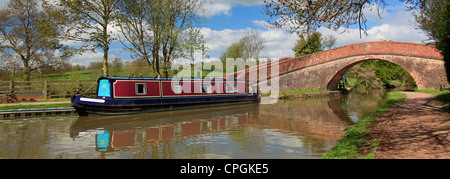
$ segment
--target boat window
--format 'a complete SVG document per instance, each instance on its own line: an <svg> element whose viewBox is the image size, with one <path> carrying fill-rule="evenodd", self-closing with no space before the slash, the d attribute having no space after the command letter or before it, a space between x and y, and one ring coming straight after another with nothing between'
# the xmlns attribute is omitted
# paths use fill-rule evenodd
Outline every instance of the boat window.
<svg viewBox="0 0 450 179"><path fill-rule="evenodd" d="M136 88L136 95L145 95L147 94L146 85L145 83L136 83L135 90Z"/></svg>
<svg viewBox="0 0 450 179"><path fill-rule="evenodd" d="M202 93L212 93L211 86L211 84L204 84L200 85L202 86Z"/></svg>
<svg viewBox="0 0 450 179"><path fill-rule="evenodd" d="M182 92L181 84L177 83L179 84L174 84L174 93L177 94L181 94Z"/></svg>

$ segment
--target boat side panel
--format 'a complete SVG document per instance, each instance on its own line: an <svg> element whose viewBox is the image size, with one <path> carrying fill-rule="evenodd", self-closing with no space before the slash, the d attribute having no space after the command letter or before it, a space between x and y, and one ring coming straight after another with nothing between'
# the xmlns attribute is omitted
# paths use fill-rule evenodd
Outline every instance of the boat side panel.
<svg viewBox="0 0 450 179"><path fill-rule="evenodd" d="M203 96L218 95L224 91L223 89L223 85L217 82L211 81L213 82L189 81L184 81L186 82L181 81L177 82L177 81L173 82L169 81L162 81L162 90L163 88L162 95L164 97L172 97L193 96ZM202 84L210 84L211 86L211 93L202 93ZM180 94L176 94L173 89L174 89L175 84L180 84L181 86L182 91Z"/></svg>
<svg viewBox="0 0 450 179"><path fill-rule="evenodd" d="M135 80L116 80L113 85L114 85L113 90L114 98L143 98L156 97L160 97L160 90L161 92L160 85L160 81L155 81ZM136 84L146 84L146 94L142 95L140 95L136 94Z"/></svg>

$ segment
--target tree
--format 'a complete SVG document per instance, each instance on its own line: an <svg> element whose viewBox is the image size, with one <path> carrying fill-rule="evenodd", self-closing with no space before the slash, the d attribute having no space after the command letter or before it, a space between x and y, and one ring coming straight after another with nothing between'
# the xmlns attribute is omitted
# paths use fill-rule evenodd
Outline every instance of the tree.
<svg viewBox="0 0 450 179"><path fill-rule="evenodd" d="M225 64L227 58L232 58L236 59L239 58L243 58L244 46L243 48L244 44L240 41L236 42L234 42L229 46L227 47L225 52L222 53L220 58L223 64Z"/></svg>
<svg viewBox="0 0 450 179"><path fill-rule="evenodd" d="M307 38L301 37L297 42L297 43L292 50L296 53L295 56L297 57L306 55L322 51L323 49L321 41L322 34L321 33L316 31L307 36Z"/></svg>
<svg viewBox="0 0 450 179"><path fill-rule="evenodd" d="M336 43L337 39L336 37L332 35L328 35L328 36L322 38L321 41L323 48L323 49L327 48L325 49L331 49Z"/></svg>
<svg viewBox="0 0 450 179"><path fill-rule="evenodd" d="M435 45L438 50L440 50L442 55L444 59L448 82L450 83L450 0L427 0L425 5L421 7L419 12L415 14L416 20L418 23L420 28L424 30L428 36L432 41L431 43Z"/></svg>
<svg viewBox="0 0 450 179"><path fill-rule="evenodd" d="M376 72L374 71L372 67L370 67L362 68L359 64L354 66L346 72L347 76L350 78L356 79L356 80L353 85L353 89L354 87L358 92L358 90L363 91L367 93L371 90L381 89L383 88L382 84L377 76Z"/></svg>
<svg viewBox="0 0 450 179"><path fill-rule="evenodd" d="M360 37L363 31L365 34L367 29L366 23L368 19L364 13L364 9L376 9L379 16L383 12L386 10L387 4L385 0L314 0L265 0L265 14L278 19L271 23L277 27L286 27L291 32L298 32L302 35L306 35L310 32L314 31L323 26L334 30L338 30L343 26L346 30L352 25L358 24L360 31ZM421 7L426 0L401 0L399 1L409 3L410 8Z"/></svg>
<svg viewBox="0 0 450 179"><path fill-rule="evenodd" d="M131 52L135 59L140 59L145 60L152 69L156 77L158 74L155 67L155 60L151 60L151 58L153 47L153 38L151 30L151 13L147 13L150 9L149 4L145 4L145 0L140 1L136 0L129 1L120 1L118 5L119 12L118 16L119 26L124 38L120 40L126 49Z"/></svg>
<svg viewBox="0 0 450 179"><path fill-rule="evenodd" d="M248 60L249 59L259 60L259 59L262 55L263 51L265 48L265 40L258 31L249 31L245 36L240 39L240 43L244 44L243 45L243 55L244 61Z"/></svg>
<svg viewBox="0 0 450 179"><path fill-rule="evenodd" d="M402 82L405 86L414 87L412 86L416 85L414 80L412 77L406 70L399 66L393 63L387 61L381 60L368 60L370 61L365 61L359 64L359 66L366 69L375 71L376 75L384 85L391 86L392 86L392 82L398 81Z"/></svg>
<svg viewBox="0 0 450 179"><path fill-rule="evenodd" d="M108 29L115 20L116 6L119 0L60 0L61 5L65 7L67 11L67 14L72 24L68 27L68 31L72 34L71 39L85 43L82 49L94 50L98 48L103 49L103 76L108 76L108 53L110 44L115 38L113 37ZM95 43L93 45L89 43Z"/></svg>
<svg viewBox="0 0 450 179"><path fill-rule="evenodd" d="M236 59L239 58L243 58L245 62L249 59L253 59L257 60L261 57L263 52L265 48L265 39L261 36L259 32L255 31L250 31L245 35L238 41L233 43L229 46L227 48L225 52L223 52L220 58L223 62L224 61L228 58L232 58Z"/></svg>
<svg viewBox="0 0 450 179"><path fill-rule="evenodd" d="M57 8L45 1L31 0L11 0L7 8L0 10L0 51L7 54L12 54L11 59L18 59L22 64L22 80L29 81L31 72L47 66L58 65L60 61L65 61L72 55L72 49L59 43L63 37L62 28L66 20Z"/></svg>
<svg viewBox="0 0 450 179"><path fill-rule="evenodd" d="M187 38L183 38L183 35L189 35L186 30L192 29L194 25L199 23L204 18L198 13L201 11L205 1L201 0L155 0L153 1L129 1L120 3L119 7L120 11L120 24L121 30L126 39L131 45L127 47L134 55L141 57L146 60L149 65L152 66L155 77L156 76L168 77L168 67L173 59L182 48L182 40ZM161 64L163 68L162 75L160 70Z"/></svg>
<svg viewBox="0 0 450 179"><path fill-rule="evenodd" d="M176 57L190 59L193 63L195 59L195 58L199 56L202 58L209 58L208 49L205 44L204 36L199 28L189 28L182 32L181 37L179 41L180 44L177 51Z"/></svg>
<svg viewBox="0 0 450 179"><path fill-rule="evenodd" d="M111 65L110 63L111 69L111 74L114 76L119 76L119 75L122 71L123 64L121 59L117 57L112 61Z"/></svg>

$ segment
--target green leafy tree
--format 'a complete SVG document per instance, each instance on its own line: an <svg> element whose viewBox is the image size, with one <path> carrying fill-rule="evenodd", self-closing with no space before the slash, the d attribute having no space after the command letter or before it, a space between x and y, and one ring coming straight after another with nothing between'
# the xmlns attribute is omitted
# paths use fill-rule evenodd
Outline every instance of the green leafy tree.
<svg viewBox="0 0 450 179"><path fill-rule="evenodd" d="M239 41L238 42L234 42L229 46L227 47L225 52L222 53L220 58L223 63L225 63L226 59L229 58L235 58L233 59L239 58L243 58L244 44Z"/></svg>
<svg viewBox="0 0 450 179"><path fill-rule="evenodd" d="M300 38L297 42L297 43L292 50L295 52L295 56L297 57L306 55L322 51L323 49L321 41L322 34L321 33L316 31L311 34L308 35L306 39L303 37Z"/></svg>
<svg viewBox="0 0 450 179"><path fill-rule="evenodd" d="M126 41L131 45L126 45L128 50L130 50L134 55L143 59L153 68L153 72L155 76L168 77L168 68L172 60L180 54L184 43L183 40L188 39L192 42L196 42L197 47L190 46L192 51L205 42L201 40L195 41L191 38L185 38L184 36L195 36L195 38L203 38L196 33L188 33L189 29L192 30L195 25L200 23L205 18L198 14L203 10L204 0L157 0L149 1L133 0L131 1L122 1L119 5L119 25ZM161 65L163 70L161 74Z"/></svg>
<svg viewBox="0 0 450 179"><path fill-rule="evenodd" d="M372 90L381 89L383 88L381 81L377 76L376 72L373 69L373 67L368 67L364 68L359 64L352 67L349 71L348 69L347 74L348 78L351 78L356 80L353 84L353 88L360 92L364 92L367 93Z"/></svg>
<svg viewBox="0 0 450 179"><path fill-rule="evenodd" d="M432 41L431 43L435 45L437 49L439 49L441 53L444 58L447 75L448 82L450 83L450 0L427 0L423 6L421 6L420 10L415 16L420 28L424 30Z"/></svg>
<svg viewBox="0 0 450 179"><path fill-rule="evenodd" d="M384 85L393 85L390 83L397 81L403 83L404 86L409 87L413 87L416 85L414 80L408 72L401 67L393 63L387 61L381 60L371 60L363 62L360 65L361 67L366 69L375 71L376 75Z"/></svg>

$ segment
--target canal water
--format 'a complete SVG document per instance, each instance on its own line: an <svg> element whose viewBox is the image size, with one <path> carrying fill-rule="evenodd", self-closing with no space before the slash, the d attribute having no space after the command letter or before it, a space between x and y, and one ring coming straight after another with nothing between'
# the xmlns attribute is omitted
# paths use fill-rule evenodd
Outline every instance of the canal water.
<svg viewBox="0 0 450 179"><path fill-rule="evenodd" d="M377 107L385 98L385 93L376 93L368 95L352 94L339 97L307 100L294 100L280 101L274 105L251 104L205 108L122 116L104 116L82 117L71 115L0 119L0 158L8 159L25 158L48 158L52 159L65 158L74 159L78 158L89 159L105 158L110 159L215 159L268 159L286 159L319 158L336 144L339 138L345 133L344 129L361 119L365 114L375 111Z"/></svg>

